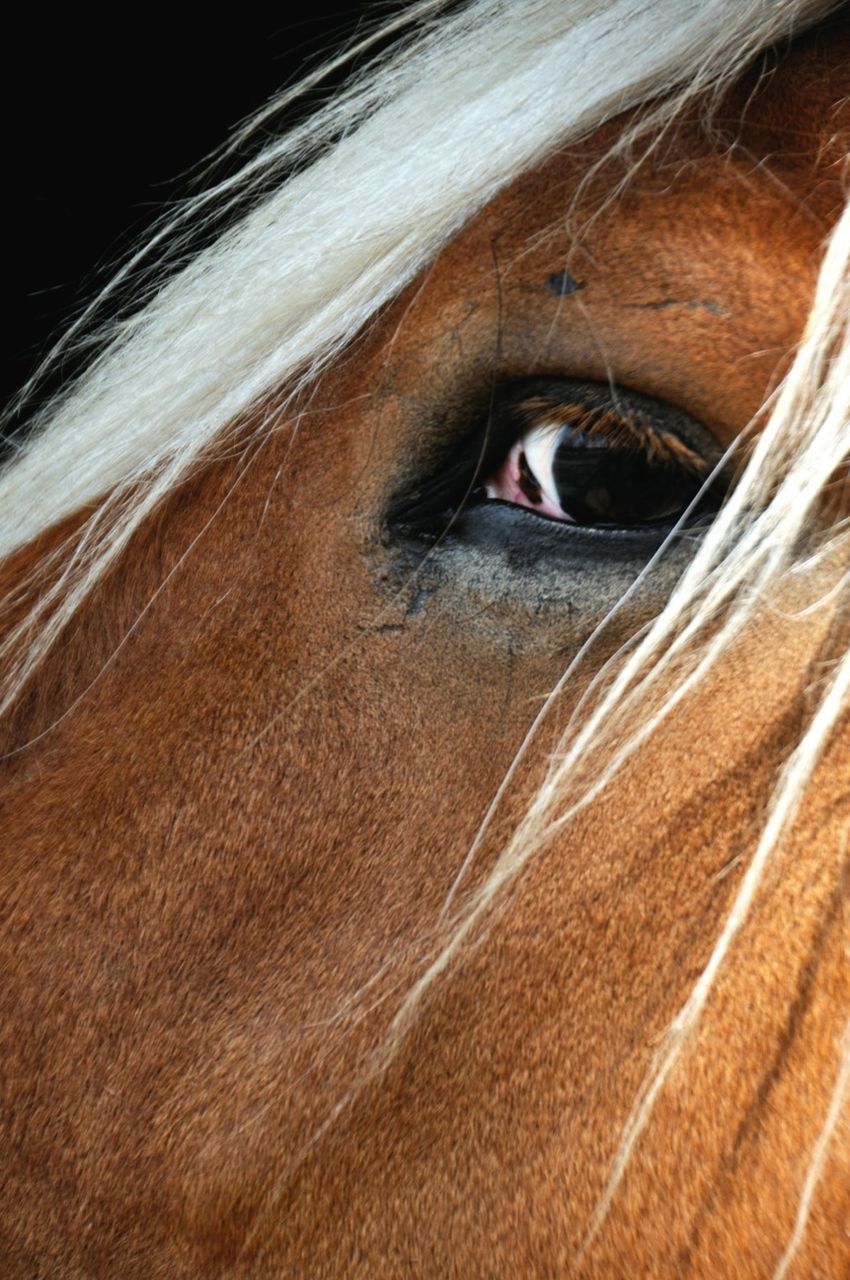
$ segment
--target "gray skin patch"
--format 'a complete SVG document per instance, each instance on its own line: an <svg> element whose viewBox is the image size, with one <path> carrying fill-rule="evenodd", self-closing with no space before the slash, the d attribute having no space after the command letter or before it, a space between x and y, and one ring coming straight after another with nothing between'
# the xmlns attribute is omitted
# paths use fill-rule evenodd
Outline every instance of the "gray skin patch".
<svg viewBox="0 0 850 1280"><path fill-rule="evenodd" d="M478 632L485 643L519 645L523 651L567 649L581 643L630 589L664 541L666 530L614 530L582 528L548 520L512 504L495 501L478 505L459 517L448 536L427 551L402 542L394 547L392 585L408 597L407 614L422 592L437 595L464 630ZM618 617L617 633L626 636L660 610L697 547L703 530L691 528L676 535Z"/></svg>
<svg viewBox="0 0 850 1280"><path fill-rule="evenodd" d="M420 589L407 606L406 616L410 617L415 616L422 612L426 606L427 602L434 593L432 589Z"/></svg>
<svg viewBox="0 0 850 1280"><path fill-rule="evenodd" d="M582 290L585 286L571 275L569 271L565 270L549 276L546 282L546 287L549 291L557 296L564 297Z"/></svg>

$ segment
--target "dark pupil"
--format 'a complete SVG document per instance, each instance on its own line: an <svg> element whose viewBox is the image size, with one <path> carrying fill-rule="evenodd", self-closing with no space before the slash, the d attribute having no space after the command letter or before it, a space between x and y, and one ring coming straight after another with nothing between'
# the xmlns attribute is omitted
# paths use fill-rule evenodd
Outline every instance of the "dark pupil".
<svg viewBox="0 0 850 1280"><path fill-rule="evenodd" d="M562 438L556 449L552 466L553 479L563 511L578 523L621 527L662 522L678 516L699 492L705 477L674 461L650 458L641 449L610 445L600 436L591 437L565 427Z"/></svg>

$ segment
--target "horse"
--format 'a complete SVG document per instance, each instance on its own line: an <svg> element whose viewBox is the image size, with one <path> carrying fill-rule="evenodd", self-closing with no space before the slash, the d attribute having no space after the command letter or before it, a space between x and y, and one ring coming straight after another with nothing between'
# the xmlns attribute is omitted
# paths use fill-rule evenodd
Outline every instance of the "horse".
<svg viewBox="0 0 850 1280"><path fill-rule="evenodd" d="M534 0L447 7L422 0L364 38L393 44L320 111L194 201L193 226L234 207L232 223L120 317L87 376L39 414L0 475L3 618L3 1274L10 1277L591 1276L836 1276L848 1274L848 896L846 459L850 416L850 216L845 210L850 38L847 10L814 3ZM185 246L183 209L151 244Z"/></svg>

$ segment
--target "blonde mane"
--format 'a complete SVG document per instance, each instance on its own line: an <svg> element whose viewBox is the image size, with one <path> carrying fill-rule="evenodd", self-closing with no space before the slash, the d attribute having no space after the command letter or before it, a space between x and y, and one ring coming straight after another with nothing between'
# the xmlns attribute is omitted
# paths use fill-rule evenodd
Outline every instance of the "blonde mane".
<svg viewBox="0 0 850 1280"><path fill-rule="evenodd" d="M651 103L616 146L626 153L643 139L646 147L693 99L729 84L760 50L823 16L836 6L818 0L476 0L460 8L423 0L377 31L375 39L397 32L402 42L305 124L269 146L233 178L195 199L143 249L154 254L238 201L249 201L250 211L114 330L110 343L81 380L36 418L31 433L0 475L0 560L29 543L61 519L92 506L80 532L39 564L35 604L4 640L0 714L10 708L76 612L163 498L242 433L249 414L276 396L274 411L258 415L257 431L272 430L286 408L481 206L533 163L631 107ZM462 867L445 903L440 946L403 1001L373 1067L383 1070L411 1026L424 995L477 935L531 860L607 787L624 764L716 664L782 581L832 557L848 561L842 528L814 544L811 534L823 524L824 494L850 449L850 208L829 239L805 336L739 481L660 615L641 638L601 674L569 729L528 812L478 890L461 900ZM690 1041L776 850L788 829L850 693L850 654L835 665L824 696L779 776L764 827L708 963L659 1046L627 1125L588 1239L599 1229L665 1082ZM570 678L571 665L538 716L469 853L470 862L538 727ZM835 1128L850 1076L850 1051L846 1045L823 1142ZM784 1274L805 1227L807 1184L792 1242L777 1274ZM253 126L265 125L285 101L258 115Z"/></svg>

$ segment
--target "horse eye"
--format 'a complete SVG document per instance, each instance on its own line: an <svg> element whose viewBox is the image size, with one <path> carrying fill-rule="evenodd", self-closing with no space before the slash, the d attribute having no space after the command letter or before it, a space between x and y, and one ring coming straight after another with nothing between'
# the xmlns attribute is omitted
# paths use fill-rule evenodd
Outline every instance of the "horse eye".
<svg viewBox="0 0 850 1280"><path fill-rule="evenodd" d="M552 396L530 398L521 415L535 422L516 439L502 462L484 480L484 498L501 500L566 524L617 529L671 524L696 503L702 516L709 505L717 506L717 489L702 495L720 453L707 431L675 409L631 392L610 393L594 389L594 393L553 403Z"/></svg>
<svg viewBox="0 0 850 1280"><path fill-rule="evenodd" d="M633 415L621 416L606 410L600 413L585 411L581 416L581 426L547 421L525 432L512 446L503 463L483 484L486 497L525 507L551 519L577 525L622 528L673 522L696 500L709 475L711 463L674 434L638 423Z"/></svg>
<svg viewBox="0 0 850 1280"><path fill-rule="evenodd" d="M497 387L481 420L457 446L393 501L387 516L390 527L400 533L436 541L457 528L459 517L474 517L474 508L495 501L528 509L542 517L565 525L622 530L671 526L687 511L689 523L716 511L726 483L719 467L722 451L709 431L689 414L669 404L627 388L570 379L527 380Z"/></svg>

